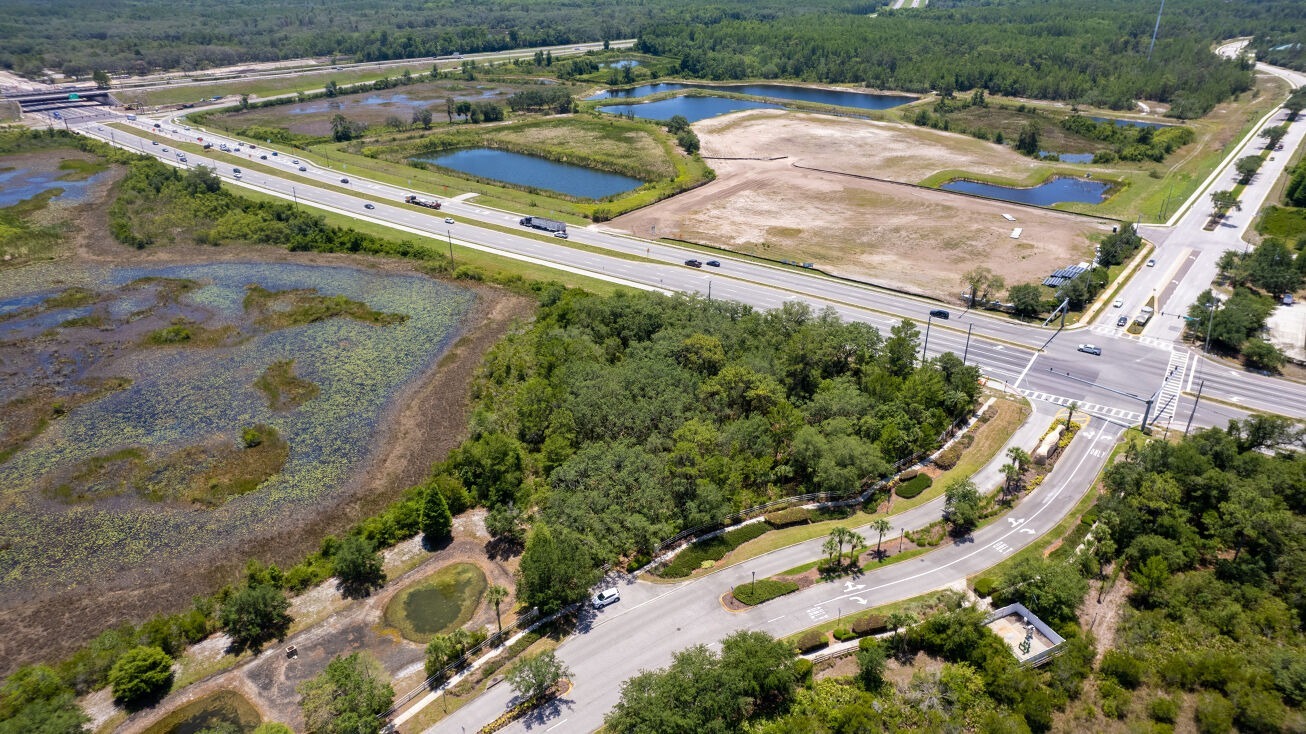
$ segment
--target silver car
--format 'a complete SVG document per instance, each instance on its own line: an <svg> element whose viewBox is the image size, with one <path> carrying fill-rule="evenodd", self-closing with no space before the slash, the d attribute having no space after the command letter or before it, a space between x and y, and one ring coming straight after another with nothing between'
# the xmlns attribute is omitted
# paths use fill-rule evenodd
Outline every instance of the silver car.
<svg viewBox="0 0 1306 734"><path fill-rule="evenodd" d="M599 592L593 597L592 602L593 608L600 609L617 602L620 600L619 590L615 588L608 588Z"/></svg>

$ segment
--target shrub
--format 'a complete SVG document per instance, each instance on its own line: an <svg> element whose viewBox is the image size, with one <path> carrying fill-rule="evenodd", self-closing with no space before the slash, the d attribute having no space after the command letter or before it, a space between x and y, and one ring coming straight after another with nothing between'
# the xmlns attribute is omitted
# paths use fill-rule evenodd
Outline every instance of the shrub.
<svg viewBox="0 0 1306 734"><path fill-rule="evenodd" d="M803 658L797 658L794 663L794 669L796 677L802 686L811 686L813 682L812 676L814 664L810 660Z"/></svg>
<svg viewBox="0 0 1306 734"><path fill-rule="evenodd" d="M1131 697L1130 693L1111 680L1106 680L1098 687L1101 698L1102 713L1106 716L1118 719L1123 719L1127 716Z"/></svg>
<svg viewBox="0 0 1306 734"><path fill-rule="evenodd" d="M719 560L736 547L765 533L771 529L767 523L751 523L710 539L693 544L683 549L662 570L659 575L665 578L680 578L688 576L706 562Z"/></svg>
<svg viewBox="0 0 1306 734"><path fill-rule="evenodd" d="M1197 729L1200 734L1225 734L1233 729L1235 711L1231 702L1223 696L1215 692L1204 692L1198 695L1194 716Z"/></svg>
<svg viewBox="0 0 1306 734"><path fill-rule="evenodd" d="M626 565L626 569L628 573L633 573L647 565L652 561L651 557L645 554L637 554L628 561Z"/></svg>
<svg viewBox="0 0 1306 734"><path fill-rule="evenodd" d="M756 582L741 584L733 589L734 598L744 604L754 606L769 600L797 591L799 587L793 582L764 579Z"/></svg>
<svg viewBox="0 0 1306 734"><path fill-rule="evenodd" d="M796 642L796 646L800 654L805 654L824 647L828 644L828 639L823 633L813 630L801 635Z"/></svg>
<svg viewBox="0 0 1306 734"><path fill-rule="evenodd" d="M140 701L167 691L172 681L172 658L159 647L148 646L140 646L127 651L115 663L107 676L116 700L129 703Z"/></svg>
<svg viewBox="0 0 1306 734"><path fill-rule="evenodd" d="M954 468L960 459L962 452L962 448L959 443L955 443L943 451L936 457L934 458L933 463L940 468L946 470Z"/></svg>
<svg viewBox="0 0 1306 734"><path fill-rule="evenodd" d="M780 528L792 525L800 524L804 524L810 521L810 511L805 508L797 507L766 514L764 517L765 522L773 528Z"/></svg>
<svg viewBox="0 0 1306 734"><path fill-rule="evenodd" d="M996 588L998 584L996 579L989 577L981 577L975 581L973 587L976 594L982 597L990 597Z"/></svg>
<svg viewBox="0 0 1306 734"><path fill-rule="evenodd" d="M841 629L835 629L832 633L835 639L841 642L845 642L853 639L857 639L858 635L849 629L839 628Z"/></svg>
<svg viewBox="0 0 1306 734"><path fill-rule="evenodd" d="M901 484L896 488L895 493L901 498L906 499L910 499L920 495L923 491L931 486L933 481L931 477L925 474L918 474L912 479Z"/></svg>
<svg viewBox="0 0 1306 734"><path fill-rule="evenodd" d="M1143 668L1141 661L1131 655L1117 650L1110 650L1105 653L1099 670L1102 674L1113 679L1120 685L1126 688L1134 689L1142 682Z"/></svg>
<svg viewBox="0 0 1306 734"><path fill-rule="evenodd" d="M1179 705L1172 699L1164 696L1160 696L1151 700L1148 705L1148 715L1155 721L1163 723L1173 724L1178 717Z"/></svg>
<svg viewBox="0 0 1306 734"><path fill-rule="evenodd" d="M885 618L879 615L871 614L854 619L851 625L851 630L856 635L862 637L879 633L888 630L887 622Z"/></svg>

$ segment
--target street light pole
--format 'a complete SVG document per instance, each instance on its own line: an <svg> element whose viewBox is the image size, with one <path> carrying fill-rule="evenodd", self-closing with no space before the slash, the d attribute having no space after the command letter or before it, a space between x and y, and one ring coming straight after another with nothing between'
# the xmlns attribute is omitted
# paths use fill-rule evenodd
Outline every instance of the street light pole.
<svg viewBox="0 0 1306 734"><path fill-rule="evenodd" d="M447 234L449 250L449 255L451 263L451 267L455 266L454 260L454 256L452 248L451 230L447 229Z"/></svg>
<svg viewBox="0 0 1306 734"><path fill-rule="evenodd" d="M1204 346L1204 352L1209 354L1209 345L1211 332L1214 319L1214 314L1219 302L1213 295L1211 301L1207 303L1208 313L1208 326Z"/></svg>
<svg viewBox="0 0 1306 734"><path fill-rule="evenodd" d="M924 338L921 360L922 366L927 359L928 342L933 315L931 313L927 319L927 327Z"/></svg>
<svg viewBox="0 0 1306 734"><path fill-rule="evenodd" d="M973 323L968 324L968 328L967 337L964 349L963 360L963 365L966 363L968 355L969 345L971 338L971 334L973 327Z"/></svg>

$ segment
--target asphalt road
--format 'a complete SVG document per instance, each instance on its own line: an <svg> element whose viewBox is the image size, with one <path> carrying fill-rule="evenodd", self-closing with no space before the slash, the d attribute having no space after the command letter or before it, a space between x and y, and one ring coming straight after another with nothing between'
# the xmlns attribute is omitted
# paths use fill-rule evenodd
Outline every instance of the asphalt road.
<svg viewBox="0 0 1306 734"><path fill-rule="evenodd" d="M573 672L574 690L556 707L505 731L592 731L617 699L620 682L642 669L665 666L674 651L696 643L708 644L744 627L785 635L833 615L909 597L947 585L990 566L1044 534L1088 490L1124 425L1138 423L1145 409L1159 425L1183 426L1194 404L1183 395L1200 385L1206 398L1193 413L1193 426L1218 425L1244 414L1234 405L1306 418L1306 387L1226 368L1176 344L1168 329L1135 337L1101 324L1058 332L952 308L949 320L928 319L928 355L951 351L978 365L993 385L1007 386L1032 398L1037 416L1012 438L1029 450L1057 407L1073 403L1094 418L1069 448L1051 476L1013 511L964 542L867 574L856 582L862 588L817 586L742 614L729 614L718 603L720 595L755 571L764 576L820 556L819 541L771 554L690 583L670 586L641 582L623 584L623 601L598 613L558 650ZM599 227L569 229L572 243L593 246L583 251L548 238L475 227L478 222L517 228L518 215L448 198L439 213L399 204L407 191L315 165L300 173L285 154L257 163L273 167L274 175L248 165L267 149L262 146L238 159L189 155L189 165L210 165L231 182L233 165L245 169L237 184L416 233L452 239L455 243L639 287L732 299L760 308L776 308L792 300L835 310L842 318L870 323L884 331L905 317L923 321L936 303L792 269L721 256L721 269L692 269L681 264L687 258L707 259L699 252L608 232ZM1145 268L1123 291L1131 304L1153 289L1169 295L1165 311L1182 306L1183 294L1201 292L1210 281L1206 256L1217 257L1219 247L1240 246L1233 232L1218 231L1210 241L1197 242L1193 226L1204 219L1200 190L1170 232L1150 233L1159 244L1156 268ZM504 711L512 692L500 684L441 723L439 731L475 730ZM141 132L133 135L88 122L79 131L176 162L175 154L166 155ZM895 529L925 525L939 516L939 501L893 517ZM394 201L366 211L357 191ZM1102 346L1101 357L1075 351L1081 341ZM980 477L991 477L1002 460L1000 456ZM1223 168L1212 177L1217 183L1230 174ZM1243 206L1254 210L1250 187ZM1289 133L1300 142L1302 124ZM446 214L459 221L445 225ZM204 132L205 140L223 140Z"/></svg>

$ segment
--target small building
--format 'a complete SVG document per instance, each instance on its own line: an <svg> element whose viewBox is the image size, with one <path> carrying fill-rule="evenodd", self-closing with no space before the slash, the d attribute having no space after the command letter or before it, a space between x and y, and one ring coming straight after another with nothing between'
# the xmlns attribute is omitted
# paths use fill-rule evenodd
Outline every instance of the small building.
<svg viewBox="0 0 1306 734"><path fill-rule="evenodd" d="M1013 603L992 612L986 620L985 625L1005 641L1023 667L1036 667L1043 664L1059 653L1065 640L1029 610L1019 603Z"/></svg>

